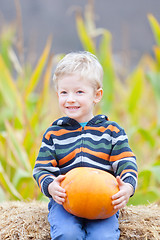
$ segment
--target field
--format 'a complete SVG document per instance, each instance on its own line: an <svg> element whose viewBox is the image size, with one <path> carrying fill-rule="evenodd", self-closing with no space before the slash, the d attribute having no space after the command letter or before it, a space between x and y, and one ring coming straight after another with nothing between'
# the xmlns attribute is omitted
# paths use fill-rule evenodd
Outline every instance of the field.
<svg viewBox="0 0 160 240"><path fill-rule="evenodd" d="M19 34L18 30L15 25L4 26L0 35L0 132L0 201L17 200L47 200L39 191L32 177L32 171L41 142L42 135L47 127L60 115L52 81L52 70L63 55L59 54L56 55L51 52L52 39L48 38L43 52L34 67L24 59L22 46L17 46L17 41ZM148 19L155 38L155 46L153 46L153 56L148 55L144 55L135 68L130 72L128 69L118 68L113 57L112 48L112 35L105 29L97 29L93 23L92 14L84 19L78 12L76 16L77 32L84 49L91 52L97 56L103 66L104 72L104 96L101 104L95 108L95 113L102 113L107 115L109 119L118 122L125 130L129 138L130 145L137 157L137 162L139 170L139 178L137 190L135 196L131 198L129 204L137 205L158 202L160 195L160 106L160 26L155 17L149 14Z"/></svg>

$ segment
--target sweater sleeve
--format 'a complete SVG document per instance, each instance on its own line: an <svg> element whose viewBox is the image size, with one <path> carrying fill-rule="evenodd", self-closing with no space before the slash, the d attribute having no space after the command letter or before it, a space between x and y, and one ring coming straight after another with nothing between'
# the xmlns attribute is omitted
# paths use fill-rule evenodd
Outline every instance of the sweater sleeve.
<svg viewBox="0 0 160 240"><path fill-rule="evenodd" d="M60 170L57 165L55 150L54 144L52 139L49 135L49 137L46 137L46 134L44 134L38 156L36 160L35 165L33 171L33 176L37 183L39 187L43 194L47 196L47 197L51 197L51 196L48 191L48 185L55 180L53 179L60 174Z"/></svg>
<svg viewBox="0 0 160 240"><path fill-rule="evenodd" d="M128 142L128 138L124 130L122 128L118 133L114 133L113 135L112 142L112 149L110 159L111 164L115 174L115 176L120 176L120 177L124 182L129 183L133 186L134 191L134 193L137 185L137 174L138 176L137 169L136 158L131 149Z"/></svg>

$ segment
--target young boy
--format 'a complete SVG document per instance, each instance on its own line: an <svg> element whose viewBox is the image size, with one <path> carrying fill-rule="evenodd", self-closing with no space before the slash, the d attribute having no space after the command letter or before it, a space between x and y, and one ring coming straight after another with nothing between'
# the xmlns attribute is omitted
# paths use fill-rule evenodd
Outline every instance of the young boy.
<svg viewBox="0 0 160 240"><path fill-rule="evenodd" d="M112 197L112 203L117 211L125 206L130 198L134 193L137 182L137 167L135 157L128 144L128 139L123 129L117 123L109 121L107 117L103 115L93 116L94 105L101 101L103 93L102 85L103 73L102 67L95 56L88 52L79 52L77 53L71 53L65 56L58 64L53 77L54 82L59 102L59 106L62 112L65 116L55 121L46 131L43 137L42 144L33 171L33 175L43 193L50 198L48 219L51 227L51 239L74 240L114 240L119 239L120 234L118 226L118 213L109 218L102 220L93 220L83 219L70 214L64 210L62 205L65 200L66 195L65 191L60 185L61 181L65 178L65 174L72 169L78 167L91 167L101 169L114 175L117 179L120 191Z"/></svg>

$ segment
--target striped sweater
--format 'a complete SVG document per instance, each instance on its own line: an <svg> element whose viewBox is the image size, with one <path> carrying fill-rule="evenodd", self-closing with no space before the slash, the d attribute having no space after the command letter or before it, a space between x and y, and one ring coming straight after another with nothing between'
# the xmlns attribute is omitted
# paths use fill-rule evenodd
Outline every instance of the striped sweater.
<svg viewBox="0 0 160 240"><path fill-rule="evenodd" d="M107 117L103 115L97 115L90 120L85 127L82 127L76 120L66 117L61 118L57 120L48 128L43 136L42 143L38 156L36 160L33 175L40 189L47 197L51 197L48 191L48 186L58 175L67 173L70 170L77 167L91 167L101 169L110 173L116 176L120 176L123 181L131 184L135 190L137 182L137 168L135 155L134 155L129 146L127 136L124 131L117 123L109 121Z"/></svg>

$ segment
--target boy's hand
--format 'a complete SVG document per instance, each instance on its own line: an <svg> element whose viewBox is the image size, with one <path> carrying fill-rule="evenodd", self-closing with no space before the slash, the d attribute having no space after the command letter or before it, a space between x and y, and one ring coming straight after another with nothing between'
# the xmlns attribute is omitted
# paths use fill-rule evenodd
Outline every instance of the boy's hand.
<svg viewBox="0 0 160 240"><path fill-rule="evenodd" d="M119 187L119 192L112 196L112 201L113 199L112 204L114 205L114 209L118 210L117 211L125 206L128 202L130 197L133 193L133 188L131 184L123 182L120 178L119 176L117 177L116 177Z"/></svg>
<svg viewBox="0 0 160 240"><path fill-rule="evenodd" d="M57 203L62 205L65 201L66 193L65 194L65 189L63 189L60 185L61 181L63 181L65 177L65 175L59 175L54 181L50 183L48 187L48 191L49 193L52 197Z"/></svg>

